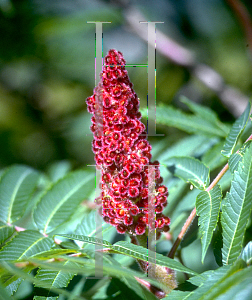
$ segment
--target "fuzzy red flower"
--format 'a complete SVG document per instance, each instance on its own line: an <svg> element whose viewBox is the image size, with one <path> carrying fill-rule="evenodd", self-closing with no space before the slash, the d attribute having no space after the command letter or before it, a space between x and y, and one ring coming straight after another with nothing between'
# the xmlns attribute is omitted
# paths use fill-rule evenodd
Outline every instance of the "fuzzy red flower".
<svg viewBox="0 0 252 300"><path fill-rule="evenodd" d="M156 220L155 225L160 237L160 232L169 230L170 219L162 214L163 209L167 204L167 200L168 192L166 187L160 183L164 180L160 177L159 164L157 161L151 163L151 147L146 138L147 135L144 124L140 121L141 115L139 111L139 100L129 79L125 66L125 61L121 52L114 50L110 50L105 58L105 65L101 74L101 79L98 85L94 90L94 94L86 100L89 112L93 114L91 130L94 134L94 139L92 148L95 155L96 166L102 171L102 190L100 198L102 207L101 211L105 221L116 227L117 231L122 234L127 232L131 235L142 235L146 232L148 225L148 197L149 186L154 186L155 192L153 196L155 208ZM149 182L149 177L152 175L147 172L155 170L154 182Z"/></svg>

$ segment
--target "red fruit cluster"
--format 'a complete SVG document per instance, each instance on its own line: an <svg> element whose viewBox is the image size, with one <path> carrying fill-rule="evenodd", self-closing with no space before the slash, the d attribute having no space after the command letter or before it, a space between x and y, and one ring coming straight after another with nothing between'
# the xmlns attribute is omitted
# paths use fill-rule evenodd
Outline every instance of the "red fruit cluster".
<svg viewBox="0 0 252 300"><path fill-rule="evenodd" d="M125 61L121 53L111 49L105 59L105 64L101 76L101 80L98 85L94 90L94 95L87 98L86 102L88 107L88 111L93 114L92 119L91 131L95 134L92 146L97 167L101 170L102 176L102 181L101 185L102 191L99 200L102 205L102 215L105 221L116 227L117 231L122 234L126 232L133 235L140 235L144 234L148 225L148 211L150 199L153 199L153 210L155 214L152 218L156 216L155 227L158 233L169 230L170 219L162 214L163 209L167 204L167 200L168 192L166 187L160 183L164 180L160 177L159 164L157 161L151 163L151 147L146 138L146 133L144 124L140 121L141 115L139 111L139 100L133 89L126 70L125 69ZM154 192L151 198L149 194L151 185ZM151 172L155 182L149 182L149 178L151 178Z"/></svg>

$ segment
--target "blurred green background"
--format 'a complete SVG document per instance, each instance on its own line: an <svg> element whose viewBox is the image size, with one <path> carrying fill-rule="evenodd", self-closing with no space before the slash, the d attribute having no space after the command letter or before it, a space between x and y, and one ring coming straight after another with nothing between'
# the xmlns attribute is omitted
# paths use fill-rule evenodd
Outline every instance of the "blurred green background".
<svg viewBox="0 0 252 300"><path fill-rule="evenodd" d="M251 49L245 35L244 30L230 5L222 0L182 0L116 1L58 0L0 0L0 168L16 163L23 163L45 171L54 161L68 160L74 169L94 162L91 147L92 137L89 130L91 116L86 111L85 99L93 93L95 78L95 25L85 23L89 21L111 21L112 23L103 25L104 56L111 47L120 50L129 64L147 62L147 43L135 34L127 22L131 9L137 9L148 20L165 22L157 25L157 29L173 39L193 53L197 62L206 64L218 72L228 85L232 86L245 95L250 96L252 91L251 76ZM235 117L234 112L211 90L201 83L193 74L192 69L176 64L159 53L159 34L157 40L157 104L165 103L184 108L178 100L182 94L199 103L212 107L223 121L232 122ZM128 68L129 74L135 90L141 100L141 107L146 107L147 81L147 68ZM160 127L159 133L163 132L174 142L181 137L181 131ZM252 10L251 0L242 2L251 16Z"/></svg>

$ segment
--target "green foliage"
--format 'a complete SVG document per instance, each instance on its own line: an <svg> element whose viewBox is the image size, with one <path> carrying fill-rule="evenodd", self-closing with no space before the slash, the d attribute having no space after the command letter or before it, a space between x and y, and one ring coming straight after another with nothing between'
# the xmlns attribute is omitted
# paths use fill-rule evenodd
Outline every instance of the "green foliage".
<svg viewBox="0 0 252 300"><path fill-rule="evenodd" d="M227 137L222 151L221 150L222 155L227 156L225 157L230 157L230 156L233 152L236 144L239 137L243 131L249 119L251 108L251 103L249 100L249 102L246 109L242 115L236 120L231 129L230 132Z"/></svg>
<svg viewBox="0 0 252 300"><path fill-rule="evenodd" d="M34 210L33 217L35 222L37 226L43 233L47 233L52 231L59 226L63 222L69 220L72 215L80 203L88 197L94 188L94 183L93 185L90 183L94 182L94 176L93 172L84 170L80 170L68 174L53 185L48 188L48 189L40 199L37 205Z"/></svg>
<svg viewBox="0 0 252 300"><path fill-rule="evenodd" d="M223 258L223 263L228 264L234 262L239 256L241 252L242 248L242 244L247 224L249 220L252 207L252 201L251 203L252 195L252 144L248 149L247 149L241 162L239 163L238 170L234 172L234 176L233 180L231 184L231 188L227 195L223 201L222 210L222 216L221 221L223 232L223 248L222 252Z"/></svg>
<svg viewBox="0 0 252 300"><path fill-rule="evenodd" d="M163 163L167 165L167 166L170 172L176 176L184 180L184 181L192 183L195 187L202 190L206 188L209 184L209 171L207 167L201 162L200 161L193 158L187 157L172 157Z"/></svg>
<svg viewBox="0 0 252 300"><path fill-rule="evenodd" d="M24 166L13 166L7 170L1 177L0 182L0 203L1 207L0 214L0 219L4 222L11 224L20 218L21 218L28 204L30 198L36 187L39 176L38 172L28 167Z"/></svg>
<svg viewBox="0 0 252 300"><path fill-rule="evenodd" d="M35 255L50 249L53 244L53 239L45 237L36 231L27 230L18 233L14 235L13 239L6 244L0 251L0 260L7 261L16 261L31 257Z"/></svg>
<svg viewBox="0 0 252 300"><path fill-rule="evenodd" d="M251 76L251 46L243 32L247 29L236 17L237 11L230 1L113 1L109 0L89 1L76 1L0 0L0 25L1 33L0 66L0 300L129 300L154 300L153 286L163 288L159 281L142 273L135 262L136 257L146 261L151 257L145 248L130 244L130 238L118 234L113 227L101 220L98 230L102 230L102 241L96 239L97 212L94 208L95 182L95 167L83 167L94 163L91 146L90 115L86 111L84 99L92 94L95 78L95 25L86 21L110 21L110 24L102 24L103 36L103 55L112 47L122 52L128 64L147 64L147 24L139 24L139 20L155 20L165 22L156 26L156 116L157 132L165 136L148 137L152 147L152 161L159 160L162 178L169 191L168 203L163 213L171 218L170 231L162 235L156 244L157 262L175 269L178 287L163 299L251 300L252 224L250 209L251 195L250 165L251 141L245 142L252 132L250 102L245 110L244 99L252 93ZM127 69L140 101L141 108L146 107L147 82L147 67L128 67ZM167 255L195 205L198 214L184 236L173 261ZM227 162L230 168L213 189L209 191L209 183L214 180ZM103 277L94 279L96 272L96 256L103 262ZM252 1L242 1L244 14L252 12ZM140 284L143 279L146 285L153 284L151 291ZM195 102L188 99L181 94L189 95ZM144 118L148 113L146 109L142 109ZM106 253L100 253L101 243ZM171 166L166 163L175 158Z"/></svg>
<svg viewBox="0 0 252 300"><path fill-rule="evenodd" d="M144 280L145 286L152 285L160 289L167 290L163 282L156 278L148 277L137 269L133 261L148 262L160 267L175 271L178 275L178 287L163 299L238 299L234 295L243 295L246 300L251 292L251 263L252 255L251 238L249 234L252 191L252 146L250 141L243 144L237 153L231 154L228 161L231 170L211 189L210 182L218 173L227 160L221 154L229 126L221 122L213 111L183 98L182 102L189 107L194 115L189 115L174 108L164 106L163 112L175 113L176 118L182 117L186 119L172 123L168 114L167 121L158 117L157 122L194 133L190 136L184 136L167 149L165 138L162 143L153 145L154 158L161 162L161 172L169 191L168 204L163 213L171 218L170 236L163 234L157 242L155 253L144 247L131 243L122 236L117 234L114 227L104 222L101 217L97 228L97 211L93 209L95 190L95 170L89 167L82 169L72 170L70 162L64 161L55 162L47 168L47 172L38 171L23 165L15 165L1 171L0 184L0 244L0 294L3 299L21 299L19 295L24 283L29 284L32 291L34 300L78 299L122 299L153 300L157 297L139 283ZM181 261L166 256L190 213L195 206L198 217L186 233L178 251L178 257ZM238 137L242 139L241 130L232 143L232 149L238 148ZM186 281L180 278L184 272L192 276ZM102 240L96 237L96 230L101 230ZM197 260L197 269L190 260ZM250 126L248 119L242 126ZM248 244L243 249L245 237ZM187 250L194 246L193 252ZM201 240L201 246L195 246ZM222 199L222 192L227 195ZM203 127L204 117L207 121ZM213 247L216 259L213 255Z"/></svg>
<svg viewBox="0 0 252 300"><path fill-rule="evenodd" d="M233 175L234 173L234 171L238 169L239 162L241 161L245 153L246 149L250 146L251 142L251 140L247 142L239 149L239 151L238 152L231 155L228 162L229 164L229 168L232 173Z"/></svg>
<svg viewBox="0 0 252 300"><path fill-rule="evenodd" d="M35 277L35 278L39 280L39 282L34 286L39 287L46 288L48 289L48 293L50 293L51 288L55 287L56 288L60 288L68 286L69 283L75 274L74 273L66 272L60 271L62 270L56 271L50 270L42 268L40 268L37 273ZM67 261L62 265L65 267L71 266L74 263Z"/></svg>
<svg viewBox="0 0 252 300"><path fill-rule="evenodd" d="M182 296L182 293L179 294L180 298L176 298L177 291L172 291L170 295L166 299L188 299L192 300L211 299L229 299L230 295L235 291L233 290L238 290L243 286L244 282L247 290L251 291L251 286L248 285L248 280L252 273L252 268L245 268L243 260L238 260L233 265L222 267L209 274L199 287L194 291L190 293L186 292ZM234 299L239 299L237 298L231 298Z"/></svg>
<svg viewBox="0 0 252 300"><path fill-rule="evenodd" d="M216 116L213 112L212 114L208 112L207 114L203 115L202 112L203 109L196 109L197 105L190 105L188 99L186 102L190 109L196 113L194 115L190 115L183 112L182 111L171 106L156 106L156 118L157 123L177 128L191 134L199 134L210 137L225 137L227 133L227 127L218 120L216 123ZM147 118L148 112L145 108L142 112L143 116ZM152 119L155 115L153 116L149 116Z"/></svg>
<svg viewBox="0 0 252 300"><path fill-rule="evenodd" d="M251 264L252 262L252 241L250 241L245 247L242 252L241 257L247 264Z"/></svg>
<svg viewBox="0 0 252 300"><path fill-rule="evenodd" d="M213 232L215 229L217 224L222 196L220 185L216 185L212 190L208 191L204 191L199 194L196 199L196 211L199 218L198 223L200 227L200 231L202 247L202 263L203 263L208 247L212 238Z"/></svg>

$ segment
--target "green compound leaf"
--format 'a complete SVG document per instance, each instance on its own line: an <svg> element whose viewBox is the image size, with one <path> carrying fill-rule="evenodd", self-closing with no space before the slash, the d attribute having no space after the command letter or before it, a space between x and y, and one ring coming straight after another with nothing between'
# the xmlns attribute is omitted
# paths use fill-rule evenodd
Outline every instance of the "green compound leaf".
<svg viewBox="0 0 252 300"><path fill-rule="evenodd" d="M55 259L56 258L60 256L62 256L68 254L78 253L80 251L76 249L65 249L57 248L55 249L51 249L35 255L34 256L35 259L46 260L53 258Z"/></svg>
<svg viewBox="0 0 252 300"><path fill-rule="evenodd" d="M145 298L144 291L141 287L139 283L135 279L130 276L126 276L122 275L120 279L120 280L113 278L112 280L117 286L121 286L122 290L120 287L121 292L121 296L123 292L125 294L127 298L131 298L135 299L136 297L140 300L140 299L157 300L151 296L152 294L148 291L147 290L148 298ZM123 267L122 266L119 262L112 257L107 255L103 255L104 263L106 260L106 264L108 264L112 266L117 266L121 268L122 268L126 266L123 263ZM125 299L125 298L120 297L120 298ZM122 283L123 283L123 287L122 288ZM138 295L139 297L136 296Z"/></svg>
<svg viewBox="0 0 252 300"><path fill-rule="evenodd" d="M230 191L227 195L223 201L221 221L223 232L223 241L222 256L223 264L228 264L234 262L239 256L241 252L242 248L242 244L247 223L249 219L252 206L252 158L252 144L246 151L242 161L239 165L238 170L234 172L234 177L232 181Z"/></svg>
<svg viewBox="0 0 252 300"><path fill-rule="evenodd" d="M69 234L59 234L55 235L58 236L66 238L73 240L76 240L81 241L87 243L101 245L104 247L108 247L111 248L112 244L104 240L98 239L94 237L85 236L81 235Z"/></svg>
<svg viewBox="0 0 252 300"><path fill-rule="evenodd" d="M50 262L50 263L42 261L32 258L29 261L38 266L51 270L58 271L60 270L73 273L80 274L87 276L92 276L97 274L97 267L95 259L86 259L78 257L68 257L67 260L76 263L76 266L70 266L65 267L62 262ZM118 262L112 259L113 263L111 265L111 259L108 255L100 253L100 255L103 260L103 273L105 277L107 275L121 279L126 278L130 278L135 280L135 276L140 278L144 278L146 281L150 282L156 286L161 288L164 286L156 280L146 276L146 275L139 271L136 271L129 268L125 268L121 266ZM35 277L32 280L36 285L38 281ZM78 300L85 299L79 296L75 299ZM13 268L10 270L15 272L16 268ZM53 288L55 291L60 289Z"/></svg>
<svg viewBox="0 0 252 300"><path fill-rule="evenodd" d="M143 117L147 117L153 119L156 117L157 124L161 124L177 128L186 132L192 134L202 135L212 137L226 137L226 132L219 128L218 124L211 122L205 119L207 118L196 115L190 115L183 112L182 111L171 106L156 106L156 114L148 116L148 112L147 109L141 110Z"/></svg>
<svg viewBox="0 0 252 300"><path fill-rule="evenodd" d="M75 234L80 235L87 236L92 237L90 236L95 236L96 232L96 228L98 224L102 225L103 218L99 215L98 216L99 220L97 223L97 212L96 210L92 210L89 214L84 216L81 223L78 225L75 231ZM105 227L101 228L104 229L104 228Z"/></svg>
<svg viewBox="0 0 252 300"><path fill-rule="evenodd" d="M251 277L249 277L246 275L247 271L242 271L239 275L243 276L240 278L236 278L238 282L238 283L233 286L231 281L231 288L226 292L221 295L216 299L221 300L241 300L239 299L246 300L251 300L252 290L252 286Z"/></svg>
<svg viewBox="0 0 252 300"><path fill-rule="evenodd" d="M203 118L213 125L214 126L223 131L223 134L227 135L229 131L229 127L223 123L219 120L216 113L208 107L203 106L196 103L190 100L186 97L185 96L181 96L180 99L180 101L187 105L189 109L193 112L198 116Z"/></svg>
<svg viewBox="0 0 252 300"><path fill-rule="evenodd" d="M26 230L18 233L13 239L4 246L0 252L0 261L16 261L28 258L42 252L49 250L53 246L54 242L51 238L45 237L38 232L30 230Z"/></svg>
<svg viewBox="0 0 252 300"><path fill-rule="evenodd" d="M212 143L218 138L213 138L209 139L209 137L205 137L201 135L191 135L183 138L174 144L173 144L167 148L167 142L165 139L163 142L164 144L162 152L155 157L160 161L161 164L169 158L175 156L179 153L181 157L182 156L194 156L196 152L197 154L202 155L206 150L204 148L208 143L211 144L209 147L212 147ZM199 149L204 149L203 151L198 152ZM162 143L161 141L160 144Z"/></svg>
<svg viewBox="0 0 252 300"><path fill-rule="evenodd" d="M200 225L199 231L201 236L202 252L202 263L203 263L205 256L213 235L213 231L215 230L217 223L219 215L221 199L222 199L222 193L220 185L216 185L212 190L208 191L204 191L199 194L196 199L196 212L199 217L198 222L199 227Z"/></svg>
<svg viewBox="0 0 252 300"><path fill-rule="evenodd" d="M171 173L176 176L187 182L189 182L195 186L197 188L203 190L209 185L209 169L200 161L194 158L180 156L182 157L172 157L167 160L163 162L168 168Z"/></svg>
<svg viewBox="0 0 252 300"><path fill-rule="evenodd" d="M69 220L77 208L80 203L84 200L88 198L95 188L94 171L80 170L69 173L68 175L61 179L50 187L41 198L36 207L34 211L33 216L35 222L38 228L44 232L42 233L48 233L52 231L63 223Z"/></svg>
<svg viewBox="0 0 252 300"><path fill-rule="evenodd" d="M143 247L139 246L123 241L118 242L113 245L108 242L104 240L100 240L92 237L88 237L79 235L71 235L65 234L63 235L56 235L74 240L77 240L89 243L97 244L110 249L118 253L133 257L133 258L142 260L151 262L150 251L153 255L153 258L155 253ZM198 275L197 273L184 266L178 262L174 260L157 253L156 254L156 260L152 261L159 265L166 266L170 268L178 271L185 272L191 274Z"/></svg>
<svg viewBox="0 0 252 300"><path fill-rule="evenodd" d="M112 246L111 249L119 253L133 257L133 258L145 261L166 267L175 270L182 272L188 273L189 274L198 275L197 273L190 269L185 267L180 263L166 256L164 256L158 253L156 253L147 249L143 247L139 246L123 241L119 241Z"/></svg>
<svg viewBox="0 0 252 300"><path fill-rule="evenodd" d="M21 283L22 283L23 279L16 275L8 272L3 273L5 274L1 274L1 283L5 286L7 291L12 295L16 292ZM35 267L31 265L25 266L27 267L22 268L22 272L23 271L29 274L34 268Z"/></svg>
<svg viewBox="0 0 252 300"><path fill-rule="evenodd" d="M34 277L31 273L28 273L12 264L13 263L8 263L4 261L0 262L0 267L1 267L5 269L10 273L17 275L18 277L23 279L34 284L40 284L40 281ZM53 287L51 288L52 292L59 294L60 296L61 294L68 298L66 299L71 299L71 296L73 299L84 300L86 299L80 296L76 297L72 297L72 295L69 291ZM55 268L55 271L58 271L62 269L60 268L64 268L64 263L60 262L56 262L57 268ZM48 262L43 264L42 265L43 265L46 269L47 265L50 270L53 263L48 264ZM41 261L35 260L35 263L39 266L41 265L40 262ZM65 268L65 272L72 272L66 268ZM73 269L75 268L69 267ZM30 260L32 261L31 257Z"/></svg>
<svg viewBox="0 0 252 300"><path fill-rule="evenodd" d="M0 221L0 245L6 241L15 231L14 226L9 226L4 223Z"/></svg>
<svg viewBox="0 0 252 300"><path fill-rule="evenodd" d="M250 145L252 142L250 139L248 142L243 145L240 149L238 153L235 153L231 155L228 162L229 166L229 168L232 174L234 174L234 171L238 169L238 165L239 163L242 159L244 155L246 150Z"/></svg>
<svg viewBox="0 0 252 300"><path fill-rule="evenodd" d="M17 220L22 217L29 202L31 196L36 188L39 177L39 173L31 168L25 166L19 165L9 167L1 177L0 182L0 218L3 222L11 224Z"/></svg>
<svg viewBox="0 0 252 300"><path fill-rule="evenodd" d="M227 294L230 297L230 292L232 292L234 288L240 288L243 284L248 282L249 278L251 282L252 271L252 267L248 268L245 268L245 264L242 260L238 260L234 265L226 266L220 268L211 273L201 286L200 286L194 291L184 297L179 299L196 300L200 300L225 299L237 299L239 298L227 298ZM176 299L175 297L171 299Z"/></svg>
<svg viewBox="0 0 252 300"><path fill-rule="evenodd" d="M236 120L231 129L227 137L222 151L221 152L223 156L228 157L233 153L235 146L239 137L243 131L249 119L251 107L251 102L249 101L247 106L245 110L241 116Z"/></svg>
<svg viewBox="0 0 252 300"><path fill-rule="evenodd" d="M250 241L245 247L242 252L241 257L247 264L247 265L252 264L252 241Z"/></svg>
<svg viewBox="0 0 252 300"><path fill-rule="evenodd" d="M114 233L115 228L111 225L107 223L104 222L102 218L99 214L97 210L93 210L87 214L85 214L75 231L74 234L79 235L91 237L95 237L96 233L96 230L102 229L102 238L109 241L113 239ZM87 248L93 248L93 245L89 243L85 243L81 246L82 243L77 244L82 248L86 247Z"/></svg>
<svg viewBox="0 0 252 300"><path fill-rule="evenodd" d="M45 297L46 300L50 299L49 294L50 293L52 288L60 288L67 287L70 281L76 274L71 272L67 272L62 270L56 271L48 269L40 268L35 277L35 278L39 280L39 282L37 282L35 286L44 288L48 289L48 297ZM68 267L75 266L76 264L72 262L66 261L63 264L64 267Z"/></svg>

